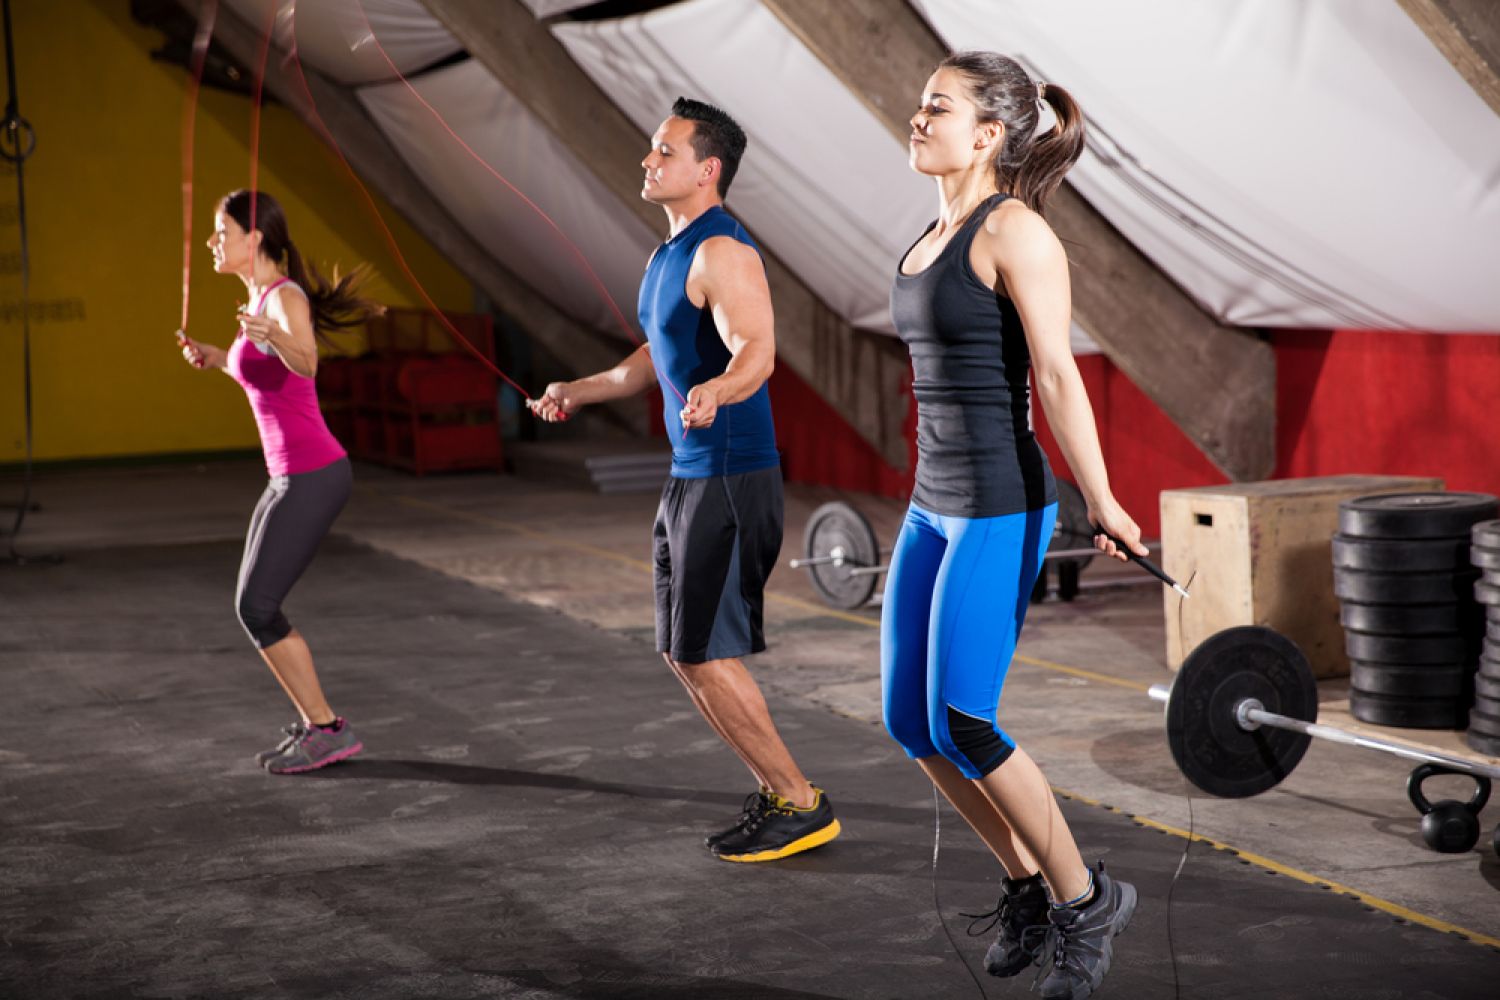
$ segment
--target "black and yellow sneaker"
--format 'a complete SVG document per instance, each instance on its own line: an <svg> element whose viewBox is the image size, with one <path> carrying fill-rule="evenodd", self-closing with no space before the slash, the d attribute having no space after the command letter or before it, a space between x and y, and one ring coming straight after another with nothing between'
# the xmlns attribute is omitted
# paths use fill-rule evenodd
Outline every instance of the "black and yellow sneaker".
<svg viewBox="0 0 1500 1000"><path fill-rule="evenodd" d="M762 787L746 798L740 817L731 827L718 833L712 834L705 838L704 845L712 851L719 842L742 831L748 823L752 822L772 806L770 790Z"/></svg>
<svg viewBox="0 0 1500 1000"><path fill-rule="evenodd" d="M777 860L821 846L839 836L841 829L825 791L814 787L815 801L810 807L800 808L775 793L768 793L769 806L757 815L748 818L741 829L727 835L712 847L713 854L722 860L737 862L759 862Z"/></svg>

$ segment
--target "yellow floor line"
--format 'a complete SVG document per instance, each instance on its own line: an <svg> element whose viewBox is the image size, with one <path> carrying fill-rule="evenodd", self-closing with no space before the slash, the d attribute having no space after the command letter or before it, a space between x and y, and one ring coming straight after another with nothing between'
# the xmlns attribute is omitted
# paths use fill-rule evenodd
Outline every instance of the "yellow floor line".
<svg viewBox="0 0 1500 1000"><path fill-rule="evenodd" d="M407 506L439 512L461 519L513 532L534 540L547 542L562 547L608 559L647 571L653 570L649 562L620 554L607 549L582 543L489 516L460 510L417 498L396 494L392 499Z"/></svg>
<svg viewBox="0 0 1500 1000"><path fill-rule="evenodd" d="M1097 800L1053 786L1053 790L1066 798L1122 815L1143 826L1195 842L1203 843L1217 850L1228 852L1251 864L1304 883L1352 897L1372 908L1409 922L1442 932L1459 935L1474 943L1500 949L1500 939L1426 915L1354 888L1282 863L1270 858L1240 849L1226 843L1105 804Z"/></svg>
<svg viewBox="0 0 1500 1000"><path fill-rule="evenodd" d="M767 598L778 603L808 611L814 614L877 628L881 625L879 619L843 611L816 604L804 599L768 590L766 594Z"/></svg>
<svg viewBox="0 0 1500 1000"><path fill-rule="evenodd" d="M1012 658L1018 661L1050 670L1073 675L1098 682L1121 687L1136 691L1145 692L1149 690L1150 685L1143 683L1062 664L1022 654L1017 654Z"/></svg>
<svg viewBox="0 0 1500 1000"><path fill-rule="evenodd" d="M1456 934L1474 943L1500 949L1500 939L1429 916L1342 884L1225 843L1104 804L1100 801L1053 786L1053 790L1066 798L1122 815L1144 826L1228 852L1252 864L1302 882L1352 897L1377 910L1409 922L1442 932ZM396 502L517 533L525 537L608 559L648 571L652 569L649 562L485 515L462 511L429 501L402 495L394 495ZM1149 685L1029 656L1017 654L1014 659L1035 666L1137 691L1147 691ZM879 620L821 606L800 598L768 591L767 598L825 616L878 628Z"/></svg>

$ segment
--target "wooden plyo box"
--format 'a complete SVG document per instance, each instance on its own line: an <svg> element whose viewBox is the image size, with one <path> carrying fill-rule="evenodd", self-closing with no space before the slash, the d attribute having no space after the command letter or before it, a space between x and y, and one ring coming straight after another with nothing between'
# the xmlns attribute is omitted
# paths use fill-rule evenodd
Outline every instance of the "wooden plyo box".
<svg viewBox="0 0 1500 1000"><path fill-rule="evenodd" d="M1189 652L1212 634L1232 626L1257 625L1272 628L1293 640L1306 654L1316 677L1348 676L1349 666L1332 578L1331 536L1337 531L1340 502L1367 494L1442 490L1444 481L1434 478L1348 475L1328 477L1278 480L1164 491L1160 495L1162 562L1164 570L1184 585L1193 576L1189 600L1163 587L1168 667L1175 671Z"/></svg>

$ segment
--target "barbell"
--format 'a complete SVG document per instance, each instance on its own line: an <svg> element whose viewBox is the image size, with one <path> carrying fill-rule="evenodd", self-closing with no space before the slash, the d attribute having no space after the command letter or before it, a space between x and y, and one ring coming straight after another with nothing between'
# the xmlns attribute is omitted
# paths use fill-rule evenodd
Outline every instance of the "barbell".
<svg viewBox="0 0 1500 1000"><path fill-rule="evenodd" d="M1470 850L1478 836L1477 813L1489 795L1491 780L1500 778L1500 766L1352 732L1317 722L1317 689L1308 660L1294 642L1271 629L1245 625L1218 632L1196 647L1185 659L1171 685L1157 684L1148 689L1151 699L1165 703L1165 727L1170 752L1179 769L1192 784L1212 796L1235 798L1253 796L1273 788L1293 772L1314 738L1389 753L1423 765L1412 775L1412 799L1424 816L1423 835L1434 849L1455 852ZM1446 801L1433 805L1420 795L1420 781L1438 772L1468 775L1477 784L1469 804ZM1496 850L1500 853L1500 830L1495 831ZM1461 826L1465 834L1452 835Z"/></svg>
<svg viewBox="0 0 1500 1000"><path fill-rule="evenodd" d="M847 610L860 608L873 598L880 578L890 567L882 561L891 553L880 547L870 521L850 504L834 500L817 508L809 519L804 535L804 555L788 561L789 568L809 570L814 588L828 605ZM1092 545L1093 530L1088 518L1086 502L1076 485L1060 478L1057 483L1059 509L1035 599L1039 600L1046 587L1046 566L1053 566L1057 571L1059 597L1070 601L1078 592L1080 574L1098 552Z"/></svg>

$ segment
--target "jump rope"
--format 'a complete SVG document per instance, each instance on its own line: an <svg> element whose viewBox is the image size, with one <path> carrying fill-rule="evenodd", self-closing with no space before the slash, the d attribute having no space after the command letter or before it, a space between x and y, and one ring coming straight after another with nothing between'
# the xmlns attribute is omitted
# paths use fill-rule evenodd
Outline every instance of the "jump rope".
<svg viewBox="0 0 1500 1000"><path fill-rule="evenodd" d="M336 155L410 285L456 341L499 378L516 390L529 406L535 398L457 330L413 272L371 194L355 172L319 112L306 78L296 45L295 0L284 7L287 25L288 55L306 105L318 132ZM191 53L190 74L182 118L183 281L179 340L189 328L193 247L194 135L198 97L217 12L217 0L202 0ZM378 40L361 1L354 0L366 32L364 39L371 43L396 78L437 121L446 133L496 180L541 218L570 252L630 340L638 345L643 343L584 254L551 217L466 143L398 68ZM265 73L278 10L273 5L264 28L253 79L250 151L250 233L256 231L260 124ZM934 836L931 872L933 903L944 933L982 998L987 996L983 984L965 958L943 916L937 877L941 842L941 816L939 792L934 785ZM1172 940L1171 897L1186 862L1194 833L1192 801L1188 796L1189 834L1168 888L1166 925L1173 964L1174 991L1178 991L1176 955ZM1113 536L1100 531L1132 562L1186 598L1191 594L1148 558L1138 555ZM652 359L652 366L685 407L688 400Z"/></svg>

